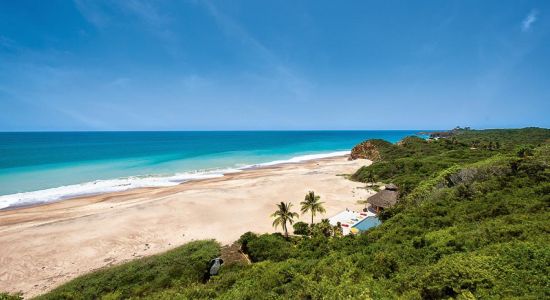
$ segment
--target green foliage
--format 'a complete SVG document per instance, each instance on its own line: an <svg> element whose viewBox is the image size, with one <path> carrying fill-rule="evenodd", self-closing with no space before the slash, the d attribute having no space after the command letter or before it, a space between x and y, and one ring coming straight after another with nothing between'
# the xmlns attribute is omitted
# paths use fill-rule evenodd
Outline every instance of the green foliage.
<svg viewBox="0 0 550 300"><path fill-rule="evenodd" d="M301 213L304 214L308 212L308 210L311 214L311 224L313 224L313 220L314 216L318 213L325 213L325 208L324 210L323 203L325 202L320 202L320 196L315 194L313 191L309 191L306 195L304 199L305 200L300 203L301 205Z"/></svg>
<svg viewBox="0 0 550 300"><path fill-rule="evenodd" d="M279 202L281 203L277 204L278 209L270 216L274 218L273 227L277 228L279 225L283 228L285 236L288 237L287 222L291 225L294 223L294 218L298 218L300 216L296 213L291 211L292 203Z"/></svg>
<svg viewBox="0 0 550 300"><path fill-rule="evenodd" d="M533 149L534 147L530 145L523 145L519 147L518 146L517 155L518 157L523 158L527 156L532 156L533 154Z"/></svg>
<svg viewBox="0 0 550 300"><path fill-rule="evenodd" d="M472 130L460 130L451 138L428 142L417 137L407 137L396 145L384 146L384 159L369 166L360 168L351 178L362 182L391 182L396 184L400 189L401 196L405 196L421 184L426 185L424 181L434 177L437 173L454 166L474 163L501 154L511 153L515 151L518 156L522 155L527 156L533 153L532 145L540 146L550 140L550 130L538 128L527 128L523 129L487 130L482 131ZM472 148L472 144L478 148Z"/></svg>
<svg viewBox="0 0 550 300"><path fill-rule="evenodd" d="M294 234L299 235L308 235L309 233L309 226L307 223L303 222L298 222L293 225L293 230Z"/></svg>
<svg viewBox="0 0 550 300"><path fill-rule="evenodd" d="M87 275L67 284L44 297L48 299L71 298L87 298L95 292L96 297L170 299L447 299L550 299L550 225L550 130L530 128L519 130L458 130L451 138L428 142L415 138L408 138L398 145L382 145L383 160L358 171L354 176L357 181L370 172L381 181L397 183L403 193L398 206L384 211L380 218L384 223L360 235L337 238L332 227L324 222L314 225L311 236L285 238L279 234L262 234L245 233L239 240L255 264L246 266L231 266L222 269L220 274L203 285L195 272L181 273L169 279L170 284L153 284L157 277L137 276L148 280L133 280L135 274L124 271L126 264L111 270L112 276ZM517 156L520 145L535 145L526 155ZM132 271L149 273L147 265L140 262Z"/></svg>
<svg viewBox="0 0 550 300"><path fill-rule="evenodd" d="M23 298L18 294L11 294L0 292L0 300L22 300Z"/></svg>
<svg viewBox="0 0 550 300"><path fill-rule="evenodd" d="M492 261L490 257L486 256L472 256L461 254L453 254L445 257L436 263L428 267L423 271L422 276L413 282L423 299L439 299L452 297L456 297L466 291L470 291L492 288L496 279L491 271L492 265Z"/></svg>
<svg viewBox="0 0 550 300"><path fill-rule="evenodd" d="M475 140L481 146L488 145L490 141L500 146L498 151L503 151L510 152L517 148L518 145L529 145L538 146L549 141L549 129L531 127L532 128L514 129L502 129L480 130L460 131L455 137L459 143L470 146Z"/></svg>
<svg viewBox="0 0 550 300"><path fill-rule="evenodd" d="M279 234L262 234L264 235L255 236L248 240L247 247L247 253L252 261L257 262L266 260L279 261L285 260L293 256L293 248L291 244L287 242L285 238Z"/></svg>
<svg viewBox="0 0 550 300"><path fill-rule="evenodd" d="M334 233L334 229L332 225L330 224L328 219L323 219L320 223L314 224L312 227L312 233L314 236L319 235L326 236L324 237L329 237L333 235Z"/></svg>
<svg viewBox="0 0 550 300"><path fill-rule="evenodd" d="M218 256L220 252L219 244L213 241L195 241L162 254L144 258L120 265L104 269L85 275L59 287L37 299L126 299L130 297L147 297L151 292L178 286L185 286L200 281L207 268L209 260Z"/></svg>
<svg viewBox="0 0 550 300"><path fill-rule="evenodd" d="M248 243L252 240L257 238L257 234L250 232L246 232L239 238L238 242L241 246L240 248L242 252L247 253L248 253Z"/></svg>

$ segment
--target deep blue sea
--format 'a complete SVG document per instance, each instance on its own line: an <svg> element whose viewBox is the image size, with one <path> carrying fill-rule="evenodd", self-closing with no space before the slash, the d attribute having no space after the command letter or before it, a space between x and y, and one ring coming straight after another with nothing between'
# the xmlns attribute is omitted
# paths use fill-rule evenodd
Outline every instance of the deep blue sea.
<svg viewBox="0 0 550 300"><path fill-rule="evenodd" d="M188 180L216 177L254 166L269 165L345 154L356 144L367 139L378 138L396 142L408 135L414 135L420 131L278 131L162 132L50 132L0 133L0 209L17 206L49 202L78 196L125 190L133 188L175 185Z"/></svg>

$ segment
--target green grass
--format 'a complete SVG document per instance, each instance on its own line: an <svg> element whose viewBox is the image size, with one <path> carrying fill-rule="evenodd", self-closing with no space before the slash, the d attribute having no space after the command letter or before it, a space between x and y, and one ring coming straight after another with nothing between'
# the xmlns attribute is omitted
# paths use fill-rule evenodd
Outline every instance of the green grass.
<svg viewBox="0 0 550 300"><path fill-rule="evenodd" d="M4 293L0 292L0 300L19 300L23 298L19 295L13 295L6 293Z"/></svg>
<svg viewBox="0 0 550 300"><path fill-rule="evenodd" d="M213 241L199 241L186 244L162 254L144 258L120 265L104 269L82 276L59 287L47 294L36 299L113 299L148 298L153 293L157 291L170 288L187 286L201 281L210 259L218 256L220 252L220 245Z"/></svg>

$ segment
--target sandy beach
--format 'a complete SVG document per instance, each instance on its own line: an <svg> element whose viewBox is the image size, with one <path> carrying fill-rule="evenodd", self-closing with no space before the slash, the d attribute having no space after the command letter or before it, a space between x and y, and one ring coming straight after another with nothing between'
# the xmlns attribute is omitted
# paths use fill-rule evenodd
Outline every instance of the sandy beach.
<svg viewBox="0 0 550 300"><path fill-rule="evenodd" d="M369 193L361 183L349 181L344 175L353 173L360 167L371 162L366 160L347 161L347 157L336 157L248 170L219 178L189 182L172 187L140 189L80 198L39 206L0 211L0 291L23 292L27 298L49 290L77 276L102 267L161 252L195 239L215 239L225 244L235 241L243 232L250 231L261 233L275 231L269 216L275 209L275 204L281 201L293 202L295 211L299 211L299 205L307 191L313 190L322 197L327 212L323 217L329 217L346 208L361 209L355 201L368 197ZM299 219L308 223L310 215L303 215Z"/></svg>

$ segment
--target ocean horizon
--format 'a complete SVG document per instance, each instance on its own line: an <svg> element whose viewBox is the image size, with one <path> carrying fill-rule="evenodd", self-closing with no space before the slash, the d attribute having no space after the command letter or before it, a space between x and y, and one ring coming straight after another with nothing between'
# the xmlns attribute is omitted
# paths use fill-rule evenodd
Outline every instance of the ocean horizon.
<svg viewBox="0 0 550 300"><path fill-rule="evenodd" d="M0 209L47 203L83 196L128 190L133 188L171 186L192 180L220 177L229 173L239 172L248 168L289 163L348 154L354 145L367 139L383 139L394 143L407 136L416 135L425 130L369 130L365 131L152 131L34 132L0 132Z"/></svg>

